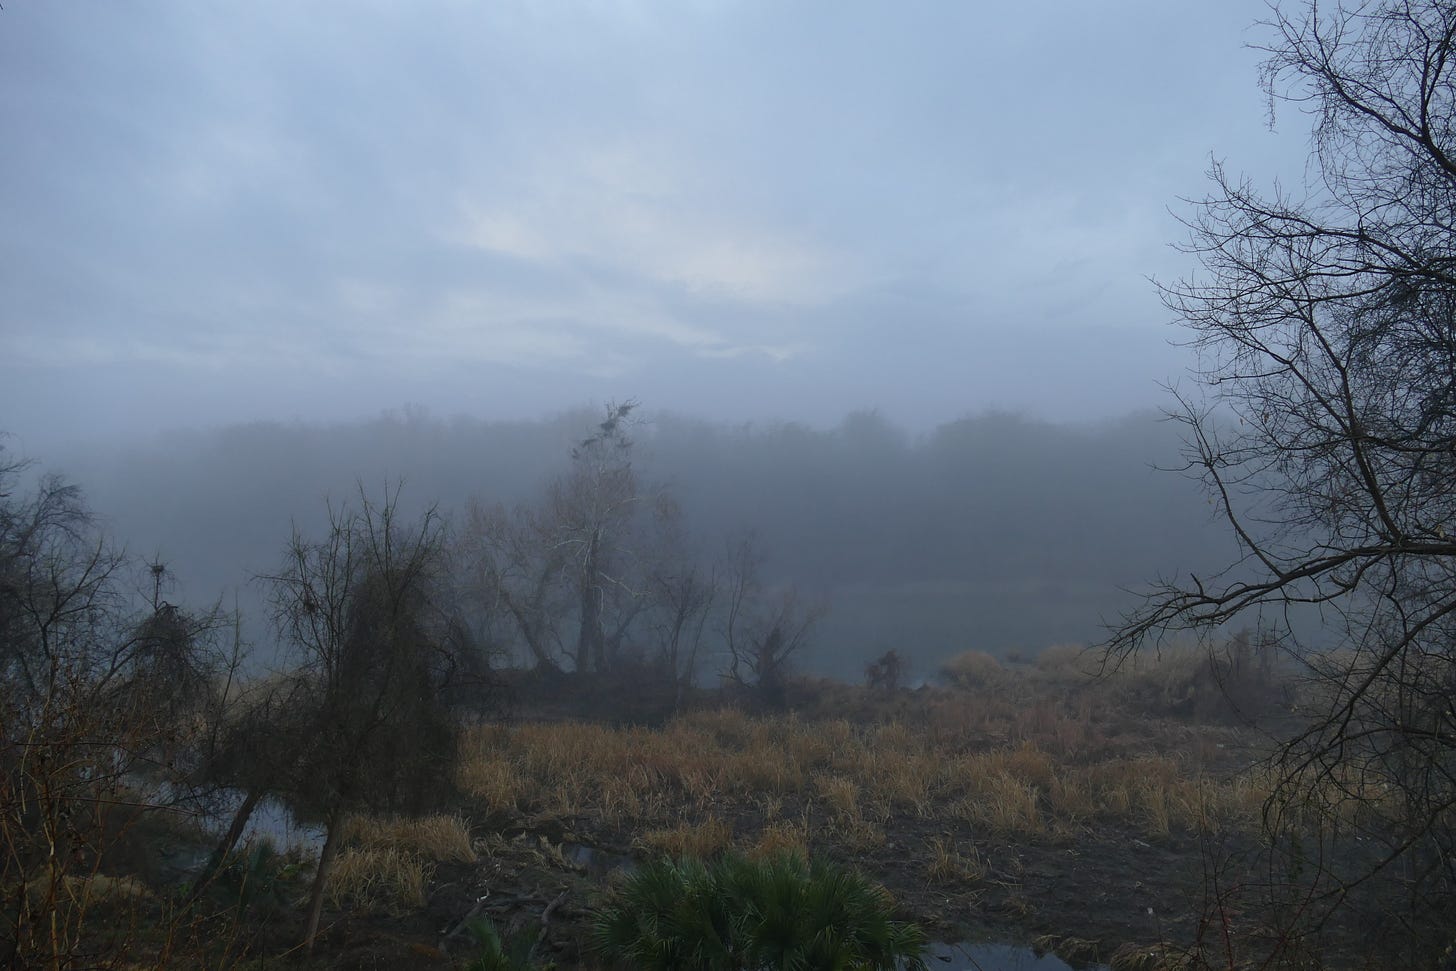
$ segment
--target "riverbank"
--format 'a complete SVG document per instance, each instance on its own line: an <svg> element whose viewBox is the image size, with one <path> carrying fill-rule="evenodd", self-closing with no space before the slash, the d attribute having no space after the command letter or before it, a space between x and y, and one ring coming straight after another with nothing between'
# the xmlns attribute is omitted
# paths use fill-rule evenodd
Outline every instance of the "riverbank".
<svg viewBox="0 0 1456 971"><path fill-rule="evenodd" d="M1197 948L1208 931L1208 872L1256 849L1269 783L1256 764L1268 740L1202 685L1185 657L1099 681L1087 679L1086 657L1064 649L1020 666L964 659L954 687L872 690L827 682L799 682L790 693L791 712L756 713L699 696L692 708L650 726L581 719L522 692L514 719L471 727L461 750L457 820L478 858L472 865L434 860L402 822L394 840L372 843L418 861L421 876L402 881L435 922L454 927L469 912L490 916L501 928L545 925L538 950L564 968L591 966L584 945L589 914L615 873L658 854L710 856L731 848L754 856L787 849L820 855L859 868L892 891L902 917L922 922L935 939L1031 942L1074 961L1150 966ZM350 925L361 911L384 912L379 879L360 876L358 894L342 879L335 890L339 919Z"/></svg>

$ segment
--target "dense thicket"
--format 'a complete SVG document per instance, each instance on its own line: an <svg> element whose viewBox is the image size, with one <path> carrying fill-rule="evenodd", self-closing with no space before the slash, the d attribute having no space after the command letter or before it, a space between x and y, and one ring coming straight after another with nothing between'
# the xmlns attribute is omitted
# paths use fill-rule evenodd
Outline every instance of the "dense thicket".
<svg viewBox="0 0 1456 971"><path fill-rule="evenodd" d="M194 811L206 797L197 787L207 731L221 704L229 657L221 648L217 612L190 612L165 601L166 567L141 565L113 546L94 522L78 488L53 475L32 476L27 466L0 453L0 962L9 967L103 967L135 929L138 895L119 893L112 878L128 832L145 823L149 811ZM95 932L96 912L108 908L113 937L101 940Z"/></svg>

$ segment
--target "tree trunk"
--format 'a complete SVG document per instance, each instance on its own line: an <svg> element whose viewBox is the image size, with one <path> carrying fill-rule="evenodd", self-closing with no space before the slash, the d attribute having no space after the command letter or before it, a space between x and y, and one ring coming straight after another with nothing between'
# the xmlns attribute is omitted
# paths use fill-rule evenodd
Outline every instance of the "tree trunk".
<svg viewBox="0 0 1456 971"><path fill-rule="evenodd" d="M326 826L326 838L320 854L317 872L311 893L309 915L304 945L305 949L311 954L320 921L325 886L337 849L341 827L332 816Z"/></svg>
<svg viewBox="0 0 1456 971"><path fill-rule="evenodd" d="M631 625L641 608L642 600L622 612L617 625L610 636L603 636L602 641L604 651L598 663L598 670L608 670L617 664L626 635Z"/></svg>
<svg viewBox="0 0 1456 971"><path fill-rule="evenodd" d="M262 789L249 790L235 813L229 828L194 882L191 893L187 897L186 904L191 904L198 899L216 874L241 837L252 814L265 793Z"/></svg>
<svg viewBox="0 0 1456 971"><path fill-rule="evenodd" d="M517 622L519 628L537 666L555 672L561 670L550 654L548 648L536 627L530 614L510 596L504 596L504 601L508 609Z"/></svg>
<svg viewBox="0 0 1456 971"><path fill-rule="evenodd" d="M586 672L594 661L599 669L602 665L603 634L601 624L602 593L598 573L598 544L595 536L589 545L581 579L580 596L580 625L576 657L577 672Z"/></svg>

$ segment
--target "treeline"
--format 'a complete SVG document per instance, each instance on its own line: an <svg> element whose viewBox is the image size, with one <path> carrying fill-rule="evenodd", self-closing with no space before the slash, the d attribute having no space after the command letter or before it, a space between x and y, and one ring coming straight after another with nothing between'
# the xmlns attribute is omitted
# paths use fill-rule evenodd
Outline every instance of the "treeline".
<svg viewBox="0 0 1456 971"><path fill-rule="evenodd" d="M733 425L660 414L632 425L632 469L646 493L674 500L681 546L705 571L729 558L728 537L756 535L762 582L771 587L795 584L804 600L831 605L799 663L817 670L856 676L866 661L895 647L923 674L943 657L971 647L997 651L1100 638L1102 621L1133 601L1125 589L1226 558L1228 542L1195 485L1179 475L1154 470L1179 463L1177 430L1148 414L1086 426L1055 424L998 412L969 417L914 436L873 412L861 412L826 430L793 423ZM440 419L414 410L344 425L258 424L169 436L62 459L63 466L87 486L96 507L132 546L170 562L194 596L238 592L245 607L259 595L247 578L270 567L290 518L302 527L321 524L320 495L349 496L360 481L373 490L403 477L413 512L436 500L458 529L469 525L471 503L484 511L538 502L571 465L570 453L603 417L582 409L533 423ZM252 623L248 635L265 646L269 632Z"/></svg>

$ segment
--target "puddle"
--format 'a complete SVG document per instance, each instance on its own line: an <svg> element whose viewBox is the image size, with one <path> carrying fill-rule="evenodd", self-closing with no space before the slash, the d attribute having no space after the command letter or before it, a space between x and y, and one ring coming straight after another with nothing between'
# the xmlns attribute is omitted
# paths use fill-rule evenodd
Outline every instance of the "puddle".
<svg viewBox="0 0 1456 971"><path fill-rule="evenodd" d="M175 805L193 814L200 831L195 835L164 841L156 849L153 864L158 878L169 882L190 879L203 870L245 798L241 791L226 789L218 793L220 805L214 805L204 814L195 800L177 794L165 784L159 784L147 794L153 804L161 806ZM239 841L239 846L262 839L269 840L280 853L296 846L316 854L321 850L326 835L321 827L298 823L287 808L275 800L264 798L254 809ZM129 781L139 787L147 784L146 779Z"/></svg>
<svg viewBox="0 0 1456 971"><path fill-rule="evenodd" d="M281 852L295 846L316 853L322 849L325 833L322 827L298 822L286 807L272 798L264 798L254 808L243 831L239 844L266 838ZM224 795L225 801L220 811L213 815L206 825L214 840L220 839L233 820L234 815L245 799L244 793L228 789Z"/></svg>
<svg viewBox="0 0 1456 971"><path fill-rule="evenodd" d="M1093 964L1073 966L1050 953L1039 954L1027 947L1002 944L958 944L937 942L924 953L928 968L949 971L1106 971L1106 966Z"/></svg>
<svg viewBox="0 0 1456 971"><path fill-rule="evenodd" d="M295 846L316 852L322 849L325 833L322 827L298 823L286 808L274 800L264 799L254 808L244 832L244 839L269 838L280 851Z"/></svg>
<svg viewBox="0 0 1456 971"><path fill-rule="evenodd" d="M608 851L584 844L565 842L561 844L562 855L570 863L585 870L590 876L601 876L617 871L630 872L636 868L636 861L628 855Z"/></svg>

